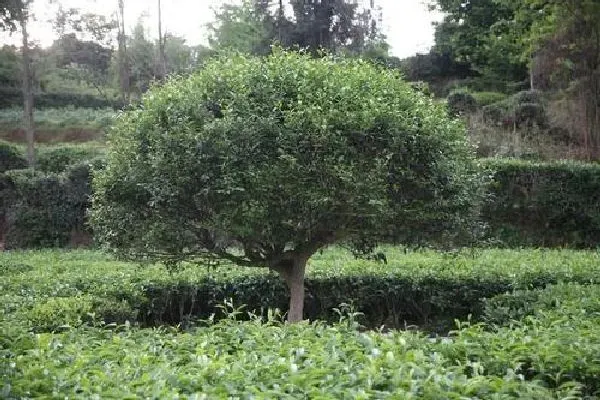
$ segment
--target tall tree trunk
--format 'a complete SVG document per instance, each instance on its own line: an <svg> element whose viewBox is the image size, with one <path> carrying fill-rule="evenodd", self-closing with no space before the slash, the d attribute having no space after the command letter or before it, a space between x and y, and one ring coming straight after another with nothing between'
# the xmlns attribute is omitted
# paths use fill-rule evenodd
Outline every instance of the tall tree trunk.
<svg viewBox="0 0 600 400"><path fill-rule="evenodd" d="M278 35L279 45L283 45L283 31L282 33L283 27L284 13L283 4L283 0L279 0L278 21Z"/></svg>
<svg viewBox="0 0 600 400"><path fill-rule="evenodd" d="M34 122L34 102L33 87L32 83L33 77L29 47L27 27L27 22L28 16L25 11L20 21L22 32L22 52L23 74L23 86L24 108L24 125L26 134L27 148L27 160L30 168L35 168L35 152L34 143L35 139Z"/></svg>
<svg viewBox="0 0 600 400"><path fill-rule="evenodd" d="M166 35L167 34L163 35L162 30L162 17L161 4L161 0L158 0L158 23L159 55L158 76L161 80L167 75L166 58L165 51L166 39Z"/></svg>
<svg viewBox="0 0 600 400"><path fill-rule="evenodd" d="M118 45L119 75L119 79L120 83L122 100L124 104L128 103L130 98L129 71L127 55L126 38L124 15L124 0L118 0L118 16L119 22Z"/></svg>
<svg viewBox="0 0 600 400"><path fill-rule="evenodd" d="M308 258L306 257L297 257L287 266L278 270L280 274L287 284L290 294L290 304L287 319L288 323L295 323L303 320L304 296L304 278L306 265Z"/></svg>

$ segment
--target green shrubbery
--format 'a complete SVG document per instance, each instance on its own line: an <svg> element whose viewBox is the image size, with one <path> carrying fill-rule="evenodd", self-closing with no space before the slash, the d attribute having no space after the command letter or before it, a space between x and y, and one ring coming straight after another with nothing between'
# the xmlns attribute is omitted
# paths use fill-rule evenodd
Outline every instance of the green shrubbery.
<svg viewBox="0 0 600 400"><path fill-rule="evenodd" d="M451 92L447 99L447 107L450 114L454 116L461 115L469 114L473 112L477 109L477 102L474 96L469 92L461 90Z"/></svg>
<svg viewBox="0 0 600 400"><path fill-rule="evenodd" d="M22 152L15 146L6 142L0 141L0 173L3 173L9 170L22 169L27 167L27 161L24 156Z"/></svg>
<svg viewBox="0 0 600 400"><path fill-rule="evenodd" d="M48 173L60 173L65 172L71 166L93 160L100 160L104 158L104 149L96 146L66 145L40 147L37 152L36 164L36 168L41 171Z"/></svg>
<svg viewBox="0 0 600 400"><path fill-rule="evenodd" d="M233 298L236 305L251 291L240 284L254 285L255 299L260 295L272 300L273 295L256 281L268 278L254 270L228 269L205 270L190 266L171 273L158 266L139 266L109 260L106 255L79 251L11 253L0 255L0 358L0 377L5 398L34 398L52 393L57 397L130 396L172 398L191 395L200 398L235 396L369 398L421 398L434 400L450 397L476 399L591 399L598 395L600 331L600 288L595 285L562 284L541 290L522 290L552 281L596 282L600 269L598 252L493 250L450 255L428 251L410 252L388 248L388 265L353 259L349 253L332 249L315 258L309 268L310 281L327 280L330 301L341 313L330 312L332 325L316 324L284 325L278 311L261 312L262 302L249 304L244 311L227 305L225 313L218 308L227 297L214 298L210 309L218 322L205 321L187 330L164 327L143 330L135 323L146 319L147 306L188 310L174 298L190 295L179 281L198 286L197 296L187 301L202 303L210 299L210 291ZM372 284L373 276L389 281L390 289L398 277L410 280L413 293L425 292L430 302L445 304L447 317L454 317L450 295L493 296L492 291L477 293L476 285L492 285L501 280L520 290L499 295L483 303L476 299L471 305L474 311L484 303L486 324L463 323L447 337L431 338L417 332L356 330L358 324L369 320L352 311L368 311L377 297L381 307L411 308L418 299L405 298L402 303L389 302L393 297ZM430 292L433 280L465 283L457 292L450 287ZM166 300L150 288L159 286L172 287L172 297ZM364 289L357 300L352 297L354 287L343 282L349 277ZM255 308L262 317L250 317L245 311ZM410 286L397 286L396 297ZM338 305L354 300L353 308ZM130 321L120 326L109 323Z"/></svg>
<svg viewBox="0 0 600 400"><path fill-rule="evenodd" d="M2 207L4 248L30 248L64 246L75 243L82 244L88 242L90 233L86 216L91 194L91 169L94 164L99 168L103 165L101 161L91 161L68 166L65 172L57 173L33 172L29 170L15 170L4 173L1 180L0 195Z"/></svg>
<svg viewBox="0 0 600 400"><path fill-rule="evenodd" d="M507 246L561 246L594 248L600 244L600 165L569 162L535 163L515 160L489 159L482 164L495 172L495 178L489 188L490 198L483 210L483 219L490 229L488 236L497 243ZM86 163L92 162L100 169L103 164L102 150L96 147L63 146L40 148L38 152L38 163L40 171L30 181L30 173L21 171L4 174L0 180L1 201L5 216L10 206L13 213L9 223L23 223L23 228L14 228L11 235L30 237L26 242L20 239L11 240L12 246L36 246L69 243L65 240L72 232L87 226L85 208L88 204L89 188L89 174ZM10 169L23 167L25 162L21 152L11 145L2 145L0 149L0 164ZM49 197L45 200L35 199L19 200L19 206L11 205L19 196L38 196L45 192ZM71 176L77 170L82 173L75 179L64 178L64 171L71 168ZM62 233L49 234L50 239L42 239L53 223L53 217L57 222L52 231ZM31 212L13 214L16 209L29 210ZM40 233L32 236L25 234L29 230ZM36 204L36 212L31 211L31 204ZM38 230L38 225L48 225ZM62 218L63 212L68 217Z"/></svg>
<svg viewBox="0 0 600 400"><path fill-rule="evenodd" d="M600 165L571 162L536 163L514 160L489 160L487 164L495 173L494 183L490 187L491 198L483 212L483 217L490 226L492 235L501 239L506 245L521 246L550 246L597 247L600 243Z"/></svg>
<svg viewBox="0 0 600 400"><path fill-rule="evenodd" d="M118 99L108 99L98 96L89 94L67 93L46 93L45 92L35 94L34 99L35 106L39 108L72 107L99 108L106 108L121 109L123 105L122 101ZM23 94L21 89L3 88L0 92L0 109L15 107L20 107L23 103Z"/></svg>
<svg viewBox="0 0 600 400"><path fill-rule="evenodd" d="M5 248L23 248L64 246L70 243L72 235L81 234L89 230L85 223L85 217L91 193L90 180L90 165L86 164L75 166L63 174L47 174L25 170L16 170L5 173L5 185L1 195L6 201L4 205L5 231Z"/></svg>
<svg viewBox="0 0 600 400"><path fill-rule="evenodd" d="M370 328L387 327L403 328L407 324L416 324L435 331L448 329L456 318L464 319L470 314L480 316L484 309L481 298L489 298L516 289L539 287L562 281L585 283L596 282L600 272L600 256L596 253L579 253L568 251L529 251L487 250L474 253L467 252L450 255L431 251L405 252L396 248L385 248L388 264L354 259L349 252L333 249L315 257L309 266L307 277L305 306L307 318L334 321L338 318L333 309L343 302L350 303L364 314L358 321ZM186 323L197 318L208 318L226 298L233 298L234 302L258 313L269 308L287 309L288 292L275 274L267 274L255 269L233 269L226 265L215 270L188 265L170 273L161 266L150 266L140 269L131 264L114 262L99 254L80 253L64 254L45 251L3 257L5 282L0 286L2 293L26 296L18 305L27 308L36 304L44 305L53 297L92 296L92 308L85 311L93 313L96 321L119 322L126 320L146 326ZM67 320L58 318L49 310L44 318L38 311L36 319L45 323L31 326L35 330L45 329L54 318L57 325L68 324ZM73 321L73 315L64 317ZM88 318L83 313L79 319Z"/></svg>

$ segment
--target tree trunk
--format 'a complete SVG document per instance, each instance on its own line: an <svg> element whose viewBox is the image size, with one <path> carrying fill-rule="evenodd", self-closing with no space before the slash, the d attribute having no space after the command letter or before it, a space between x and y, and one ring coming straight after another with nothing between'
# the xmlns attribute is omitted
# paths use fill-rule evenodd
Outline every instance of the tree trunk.
<svg viewBox="0 0 600 400"><path fill-rule="evenodd" d="M161 0L158 0L158 27L159 51L158 74L158 78L161 80L165 78L167 74L166 59L165 49L166 43L166 35L167 34L163 35L162 30L162 21Z"/></svg>
<svg viewBox="0 0 600 400"><path fill-rule="evenodd" d="M304 277L307 258L295 258L292 263L284 268L280 269L279 272L285 281L290 291L290 304L287 319L288 323L295 323L303 320L304 294Z"/></svg>
<svg viewBox="0 0 600 400"><path fill-rule="evenodd" d="M118 0L118 18L119 22L118 45L119 80L120 81L121 93L123 104L128 104L130 96L129 79L129 70L127 53L126 36L124 14L124 0Z"/></svg>
<svg viewBox="0 0 600 400"><path fill-rule="evenodd" d="M27 148L27 160L30 168L35 168L35 154L34 143L35 139L33 111L34 109L34 101L32 81L33 78L29 48L27 26L27 15L23 15L20 22L22 33L22 52L23 74L24 117L24 125L26 134Z"/></svg>
<svg viewBox="0 0 600 400"><path fill-rule="evenodd" d="M278 35L279 45L283 45L283 31L282 33L283 27L284 12L283 5L283 0L279 0L278 21Z"/></svg>

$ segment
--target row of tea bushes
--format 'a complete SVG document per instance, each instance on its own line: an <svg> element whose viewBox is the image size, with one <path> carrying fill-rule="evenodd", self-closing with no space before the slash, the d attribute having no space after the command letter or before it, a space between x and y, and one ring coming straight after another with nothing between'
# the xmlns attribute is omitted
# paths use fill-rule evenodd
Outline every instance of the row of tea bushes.
<svg viewBox="0 0 600 400"><path fill-rule="evenodd" d="M490 183L488 200L482 212L482 218L488 229L484 242L499 246L510 246L594 248L600 244L600 164L588 164L571 162L537 163L515 160L491 159L482 161L483 167L494 171L494 180ZM70 145L41 148L38 153L38 173L33 175L26 171L11 171L25 168L26 162L21 150L11 145L0 143L0 172L5 172L0 177L4 187L10 186L21 192L20 197L0 191L3 200L0 214L10 215L9 207L15 207L5 199L16 199L23 214L35 215L35 218L9 218L5 222L4 234L12 229L38 231L42 232L25 241L15 238L5 241L9 247L17 248L63 246L70 242L56 237L68 237L73 232L80 231L87 221L86 212L89 205L91 173L78 173L78 178L88 180L78 185L88 189L60 195L61 200L53 201L55 194L48 194L48 200L40 195L47 192L46 183L50 181L64 181L62 176L70 174L66 170L89 168L89 163L101 168L103 151L96 146L76 146ZM62 214L74 214L77 218L64 218L63 223L55 219ZM21 220L27 220L27 226L18 226ZM54 233L47 230L55 223ZM75 221L78 225L68 225Z"/></svg>
<svg viewBox="0 0 600 400"><path fill-rule="evenodd" d="M415 324L432 331L448 331L455 319L478 318L486 313L483 300L509 291L544 287L558 282L597 283L600 272L600 254L596 252L559 250L482 250L475 253L467 252L450 255L431 251L407 251L397 248L382 249L388 256L388 265L371 261L354 259L350 253L335 247L310 260L306 285L305 316L312 320L336 321L339 315L333 309L346 302L361 312L360 323L370 328L401 328ZM198 318L205 319L216 313L225 299L231 298L236 305L246 304L246 310L260 314L268 308L287 309L288 294L284 284L277 275L261 269L247 269L225 265L216 269L188 265L171 272L159 265L151 265L141 268L135 264L115 261L100 253L80 251L5 252L0 265L2 302L10 315L15 308L29 329L38 332L56 330L63 326L78 326L95 320L110 323L130 323L142 326L189 324ZM507 315L516 313L508 310Z"/></svg>
<svg viewBox="0 0 600 400"><path fill-rule="evenodd" d="M248 313L222 298L214 316L190 326L142 328L132 320L120 325L99 319L97 305L124 302L136 291L138 301L152 302L151 293L143 291L146 286L186 281L199 283L209 275L217 285L226 285L243 276L249 278L261 276L265 271L221 268L211 271L188 268L171 274L157 266L141 267L112 261L100 253L44 251L5 254L1 256L0 309L0 392L5 399L46 398L282 398L523 399L595 399L599 396L600 352L600 286L565 283L540 289L524 289L551 276L564 281L593 281L600 265L597 252L488 250L475 254L458 254L452 257L428 251L405 253L400 249L386 249L391 263L387 266L370 261L353 261L348 254L336 248L314 259L310 266L310 279L381 276L393 281L395 276L411 276L415 292L432 279L469 279L470 283L511 278L518 289L486 299L483 317L487 323L462 323L447 336L433 337L412 331L386 331L357 329L366 320L343 305L332 325L321 322L285 325L279 311L266 311L260 316ZM335 292L337 304L352 300L347 293ZM357 297L353 309L359 311L366 301ZM368 278L360 284L369 289Z"/></svg>

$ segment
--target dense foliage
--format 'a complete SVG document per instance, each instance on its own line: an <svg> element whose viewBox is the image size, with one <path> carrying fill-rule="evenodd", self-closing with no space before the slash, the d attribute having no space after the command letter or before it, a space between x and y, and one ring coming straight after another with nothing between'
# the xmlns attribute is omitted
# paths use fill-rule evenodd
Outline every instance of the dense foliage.
<svg viewBox="0 0 600 400"><path fill-rule="evenodd" d="M283 325L277 311L261 312L259 305L254 306L261 317L253 317L229 305L224 313L215 308L231 295L236 305L250 289L235 289L241 282L266 278L255 271L223 267L208 271L190 267L172 274L157 265L140 270L136 265L112 261L106 255L86 252L52 252L4 253L0 258L0 305L0 380L5 398L37 397L53 393L58 397L92 397L96 395L181 397L266 396L291 397L306 396L368 398L394 398L400 393L405 398L437 399L447 395L477 399L535 399L594 398L598 393L598 315L600 294L597 286L561 285L540 291L523 289L544 284L547 277L564 281L595 282L600 264L597 252L549 251L490 251L452 256L431 252L407 252L400 249L387 249L389 265L385 266L372 261L356 260L348 253L335 249L315 258L308 269L311 279L327 279L331 289L348 277L366 280L377 275L393 284L394 275L413 280L414 291L426 290L431 279L472 282L455 294L474 286L474 282L513 281L512 287L522 290L487 300L484 318L495 325L464 324L446 337L431 338L415 332L358 331L355 327L366 319L341 306L341 322L329 326L319 322L301 325ZM191 328L142 328L136 323L146 317L146 309L133 310L139 303L164 308L168 301L148 287L160 285L172 287L172 293L186 296L178 282L192 283L221 295L213 304L214 320L186 324ZM330 294L332 307L351 300L349 291L339 290ZM361 296L380 297L380 305L391 299L371 285L370 293L363 291ZM370 307L364 298L355 299L355 311ZM427 298L442 301L433 292ZM269 293L256 285L254 292ZM235 322L235 318L252 319L247 322ZM206 301L200 294L195 301Z"/></svg>
<svg viewBox="0 0 600 400"><path fill-rule="evenodd" d="M2 201L2 234L4 247L9 249L14 248L63 247L74 243L80 235L87 235L89 228L86 223L86 211L90 204L91 188L91 164L85 162L68 168L64 173L53 173L33 172L29 170L19 170L9 171L2 175L2 187L0 194Z"/></svg>
<svg viewBox="0 0 600 400"><path fill-rule="evenodd" d="M488 199L482 210L482 219L488 227L488 239L503 246L533 246L554 247L559 246L595 248L600 241L600 226L597 196L599 192L600 170L595 165L576 163L537 163L512 160L490 159L481 164L493 172L495 177L488 189ZM62 174L69 168L79 163L93 163L101 166L105 151L95 145L45 146L38 149L38 168L42 175ZM22 149L5 143L0 148L0 164L7 170L21 169L26 166ZM87 216L85 208L67 209L61 200L53 204L61 209L53 212L50 203L37 200L19 200L20 204L40 204L40 211L45 209L46 215L65 213L69 215L78 214L77 221L85 221L82 225L87 225ZM11 178L3 177L3 214L17 199L13 179L23 172L19 172ZM30 246L39 247L42 236L35 240L26 242L11 240L12 245L17 247ZM69 236L68 232L80 230L80 226L67 226L63 235ZM73 195L90 196L90 191L77 191ZM77 199L76 204L89 204L86 198ZM36 221L40 226L45 224L43 218ZM37 197L35 186L29 193ZM24 174L25 179L18 182L27 182L28 173ZM81 184L87 187L92 183L87 181ZM4 224L3 233L10 228ZM83 175L83 179L90 179L90 175ZM63 245L69 242L59 241Z"/></svg>
<svg viewBox="0 0 600 400"><path fill-rule="evenodd" d="M236 55L214 60L190 78L173 80L151 91L138 108L121 115L110 135L107 168L96 176L93 220L98 239L112 249L129 258L152 258L170 261L226 259L241 265L266 266L282 274L293 293L302 283L304 264L317 250L338 242L350 243L360 252L369 252L377 241L449 244L455 239L469 238L481 191L480 173L460 122L448 117L445 109L407 84L397 74L362 61L327 57L316 59L301 54L278 51L264 59Z"/></svg>
<svg viewBox="0 0 600 400"><path fill-rule="evenodd" d="M484 218L492 229L492 236L496 236L509 245L597 247L600 241L600 166L595 164L587 164L571 162L545 163L534 163L515 160L490 160L488 166L496 171L494 182L490 187L491 199L483 211Z"/></svg>
<svg viewBox="0 0 600 400"><path fill-rule="evenodd" d="M413 324L432 331L443 331L451 327L455 318L466 319L470 313L475 317L481 316L485 305L481 300L515 289L537 288L563 281L584 283L596 282L600 266L598 253L560 250L488 250L447 254L430 251L406 251L400 248L384 248L388 264L355 259L350 252L333 248L314 257L307 269L305 316L312 320L337 321L338 315L332 310L342 303L351 303L356 310L365 314L357 320L368 328L401 328ZM1 286L3 293L23 296L6 300L15 306L31 308L24 322L35 331L55 330L64 325L79 325L91 319L89 312L99 321L155 326L165 324L189 326L198 318L209 318L227 298L231 298L236 305L246 305L246 310L260 314L272 306L286 312L289 294L276 274L266 274L253 268L234 268L230 265L210 269L187 265L178 271L169 273L163 266L155 265L140 268L136 265L113 261L103 254L79 252L66 253L43 251L8 255L2 267L7 278Z"/></svg>

